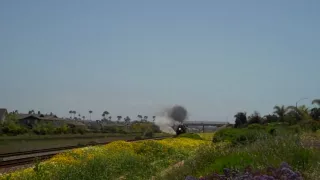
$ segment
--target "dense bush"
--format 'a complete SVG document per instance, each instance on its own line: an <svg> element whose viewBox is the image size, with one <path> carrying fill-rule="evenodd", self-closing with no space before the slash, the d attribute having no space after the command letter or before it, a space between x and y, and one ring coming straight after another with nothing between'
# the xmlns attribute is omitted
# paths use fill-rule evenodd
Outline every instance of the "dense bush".
<svg viewBox="0 0 320 180"><path fill-rule="evenodd" d="M70 130L68 126L67 125L63 125L63 126L56 128L55 127L54 133L57 134L66 134L70 132Z"/></svg>
<svg viewBox="0 0 320 180"><path fill-rule="evenodd" d="M262 119L260 115L256 110L252 115L248 117L248 124L258 124L262 123Z"/></svg>
<svg viewBox="0 0 320 180"><path fill-rule="evenodd" d="M199 134L191 133L183 133L185 134L181 134L177 137L181 137L195 139L202 140L201 136Z"/></svg>
<svg viewBox="0 0 320 180"><path fill-rule="evenodd" d="M302 176L300 172L295 172L286 162L282 162L279 168L269 167L265 169L267 170L263 171L252 171L251 167L247 167L242 173L238 170L231 170L227 168L223 168L223 174L213 173L212 175L204 176L206 177L196 178L191 176L187 176L184 180L219 180L232 179L236 179L259 180L275 180L279 179L294 180L303 180Z"/></svg>
<svg viewBox="0 0 320 180"><path fill-rule="evenodd" d="M315 132L320 129L320 122L318 121L312 120L308 120L310 121L305 121L300 123L301 128L306 131L310 131Z"/></svg>
<svg viewBox="0 0 320 180"><path fill-rule="evenodd" d="M116 133L117 131L116 127L108 126L103 126L101 131L104 133Z"/></svg>
<svg viewBox="0 0 320 180"><path fill-rule="evenodd" d="M71 132L74 134L83 134L87 133L86 129L83 127L73 127L75 128L71 128Z"/></svg>
<svg viewBox="0 0 320 180"><path fill-rule="evenodd" d="M293 126L289 126L288 129L289 130L294 133L300 133L302 130L300 125L291 125Z"/></svg>
<svg viewBox="0 0 320 180"><path fill-rule="evenodd" d="M28 129L12 121L8 121L10 122L5 123L2 125L1 126L1 131L5 134L11 135L15 135L24 134L28 132Z"/></svg>
<svg viewBox="0 0 320 180"><path fill-rule="evenodd" d="M250 129L258 129L263 130L261 129L266 129L266 127L259 124L250 124L250 126L249 124L247 128Z"/></svg>
<svg viewBox="0 0 320 180"><path fill-rule="evenodd" d="M38 123L32 128L34 129L32 129L35 134L39 135L54 134L54 133L56 130L56 128L50 123Z"/></svg>
<svg viewBox="0 0 320 180"><path fill-rule="evenodd" d="M268 136L267 132L259 126L250 126L250 130L249 128L239 128L241 129L235 128L227 128L220 130L216 132L213 138L213 142L221 142L225 141L230 142L233 144L244 144L248 143L253 142L259 138L261 138L267 136ZM256 129L254 129L258 127L260 128Z"/></svg>
<svg viewBox="0 0 320 180"><path fill-rule="evenodd" d="M153 132L152 131L148 131L147 133L146 131L145 137L150 138L154 137L153 136Z"/></svg>
<svg viewBox="0 0 320 180"><path fill-rule="evenodd" d="M256 171L264 172L269 167L277 167L280 163L284 161L290 164L294 170L298 170L305 179L318 179L320 176L319 168L320 168L319 160L320 162L319 150L306 148L300 143L299 137L290 135L289 134L285 135L279 134L279 136L263 138L256 141L245 146L219 147L215 146L204 146L199 148L195 156L184 162L184 166L176 169L169 173L167 173L163 179L170 180L181 179L185 179L186 176L190 175L194 177L199 177L212 174L214 172L219 174L224 173L224 168L229 168L241 172L245 171L248 166L253 167ZM269 169L276 173L276 169ZM227 178L221 177L221 179L226 180ZM228 178L231 179L237 179L235 178ZM288 172L290 170L284 170Z"/></svg>

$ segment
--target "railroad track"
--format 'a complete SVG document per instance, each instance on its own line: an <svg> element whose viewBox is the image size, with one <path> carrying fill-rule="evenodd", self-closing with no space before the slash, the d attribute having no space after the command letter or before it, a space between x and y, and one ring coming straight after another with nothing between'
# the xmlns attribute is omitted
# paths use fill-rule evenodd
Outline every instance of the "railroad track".
<svg viewBox="0 0 320 180"><path fill-rule="evenodd" d="M49 159L55 155L63 152L68 150L85 147L89 146L104 145L113 142L112 140L111 142L99 143L84 145L75 146L71 146L56 148L45 149L30 151L19 152L13 153L0 154L0 169L5 168L9 168L17 166L25 165L34 163L38 161L41 161ZM167 138L171 138L171 136L164 136L166 137L147 138L139 140L132 139L130 140L125 140L126 142L130 142L146 140L159 140ZM38 155L41 154L42 152L42 155Z"/></svg>

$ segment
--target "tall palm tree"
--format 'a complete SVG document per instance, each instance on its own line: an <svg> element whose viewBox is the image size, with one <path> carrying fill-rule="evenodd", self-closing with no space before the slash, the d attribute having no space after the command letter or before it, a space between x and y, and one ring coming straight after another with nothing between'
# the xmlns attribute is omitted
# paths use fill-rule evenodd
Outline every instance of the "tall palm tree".
<svg viewBox="0 0 320 180"><path fill-rule="evenodd" d="M117 116L118 122L121 120L122 116Z"/></svg>
<svg viewBox="0 0 320 180"><path fill-rule="evenodd" d="M139 120L142 121L143 116L141 115L136 116L141 119Z"/></svg>
<svg viewBox="0 0 320 180"><path fill-rule="evenodd" d="M89 111L90 121L91 119L91 115L93 112L94 111L90 110Z"/></svg>
<svg viewBox="0 0 320 180"><path fill-rule="evenodd" d="M280 121L284 121L284 117L288 111L290 109L288 109L289 107L286 108L283 104L282 106L274 106L273 110L274 108L274 114L275 114L279 117Z"/></svg>
<svg viewBox="0 0 320 180"><path fill-rule="evenodd" d="M297 121L298 119L303 120L308 120L312 119L312 118L309 113L309 109L304 105L300 106L298 108L294 106L288 106L287 108L292 111L290 111L291 114L295 114L296 116Z"/></svg>
<svg viewBox="0 0 320 180"><path fill-rule="evenodd" d="M30 114L34 114L35 111L33 110L31 110L27 113Z"/></svg>
<svg viewBox="0 0 320 180"><path fill-rule="evenodd" d="M144 116L144 120L146 120L147 122L148 116Z"/></svg>
<svg viewBox="0 0 320 180"><path fill-rule="evenodd" d="M69 113L72 117L73 111L72 110L69 110Z"/></svg>
<svg viewBox="0 0 320 180"><path fill-rule="evenodd" d="M75 111L73 111L74 117L75 118L77 112Z"/></svg>
<svg viewBox="0 0 320 180"><path fill-rule="evenodd" d="M318 104L316 105L320 106L320 99L314 99L312 102L312 104Z"/></svg>
<svg viewBox="0 0 320 180"><path fill-rule="evenodd" d="M109 121L112 121L112 116L109 116Z"/></svg>
<svg viewBox="0 0 320 180"><path fill-rule="evenodd" d="M131 120L129 116L128 116L124 118L124 121L128 124L130 121Z"/></svg>
<svg viewBox="0 0 320 180"><path fill-rule="evenodd" d="M155 120L156 116L153 116L153 122L155 122Z"/></svg>
<svg viewBox="0 0 320 180"><path fill-rule="evenodd" d="M102 113L106 115L104 116L108 116L110 113L108 111L105 111Z"/></svg>

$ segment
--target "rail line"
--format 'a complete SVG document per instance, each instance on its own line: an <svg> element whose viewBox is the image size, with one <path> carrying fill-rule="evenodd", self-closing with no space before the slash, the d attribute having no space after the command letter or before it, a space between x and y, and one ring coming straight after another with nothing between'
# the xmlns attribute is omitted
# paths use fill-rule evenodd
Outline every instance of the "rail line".
<svg viewBox="0 0 320 180"><path fill-rule="evenodd" d="M10 153L0 154L0 169L4 168L8 168L17 166L29 164L33 163L37 161L42 161L48 159L49 159L55 155L63 152L68 150L85 147L89 146L93 146L102 145L108 144L115 141L111 141L109 142L99 143L83 145L75 146L71 146L55 148L44 149L29 151ZM137 140L133 139L127 140L124 141L128 142L132 142L146 140L159 140L167 138L172 138L172 136L166 136L164 137L146 138ZM20 156L32 156L30 157L14 158ZM48 154L40 155L36 155L40 153L50 153ZM8 159L9 157L9 160L2 160L4 159Z"/></svg>

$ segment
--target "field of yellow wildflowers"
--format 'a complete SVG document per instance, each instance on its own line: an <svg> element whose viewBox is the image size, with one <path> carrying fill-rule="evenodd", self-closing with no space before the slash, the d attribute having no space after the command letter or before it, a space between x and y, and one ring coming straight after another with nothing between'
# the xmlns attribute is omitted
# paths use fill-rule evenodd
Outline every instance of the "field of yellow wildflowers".
<svg viewBox="0 0 320 180"><path fill-rule="evenodd" d="M193 156L195 151L200 147L209 143L208 141L198 140L187 138L168 138L170 139L156 140L148 140L133 142L118 141L102 146L87 147L74 150L59 154L47 161L35 165L35 167L0 176L0 179L29 180L42 180L46 179L53 180L57 180L61 179L66 180L92 179L96 180L101 179L125 179L136 180L151 179L152 176L155 176L165 169L181 161Z"/></svg>

